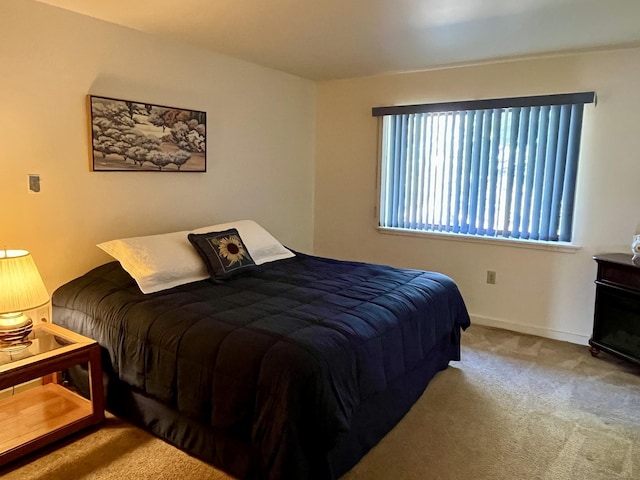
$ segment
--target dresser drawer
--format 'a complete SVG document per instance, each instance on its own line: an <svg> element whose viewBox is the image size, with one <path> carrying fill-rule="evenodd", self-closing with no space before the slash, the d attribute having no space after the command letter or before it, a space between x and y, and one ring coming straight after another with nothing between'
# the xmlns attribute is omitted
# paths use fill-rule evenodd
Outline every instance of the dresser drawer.
<svg viewBox="0 0 640 480"><path fill-rule="evenodd" d="M635 290L640 292L640 273L637 269L625 267L617 264L605 263L600 263L600 276L599 280L625 288Z"/></svg>

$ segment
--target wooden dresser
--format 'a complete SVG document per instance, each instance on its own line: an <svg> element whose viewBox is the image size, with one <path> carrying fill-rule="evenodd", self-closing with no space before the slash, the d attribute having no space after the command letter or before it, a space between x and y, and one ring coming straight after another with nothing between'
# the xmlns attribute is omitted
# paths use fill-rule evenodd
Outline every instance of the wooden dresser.
<svg viewBox="0 0 640 480"><path fill-rule="evenodd" d="M593 332L592 337L589 342L591 346L591 353L595 356L602 350L640 365L640 258L634 261L631 254L614 253L598 255L593 258L598 264L596 283L596 293Z"/></svg>

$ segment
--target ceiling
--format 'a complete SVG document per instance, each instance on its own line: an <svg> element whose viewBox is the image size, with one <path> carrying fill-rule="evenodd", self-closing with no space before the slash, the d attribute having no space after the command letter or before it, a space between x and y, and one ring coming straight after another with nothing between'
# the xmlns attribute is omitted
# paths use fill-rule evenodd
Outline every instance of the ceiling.
<svg viewBox="0 0 640 480"><path fill-rule="evenodd" d="M640 45L640 0L222 0L39 0L39 1L144 32L161 36L314 80L322 80L365 76L391 72L420 70L444 66L526 56L601 48Z"/></svg>

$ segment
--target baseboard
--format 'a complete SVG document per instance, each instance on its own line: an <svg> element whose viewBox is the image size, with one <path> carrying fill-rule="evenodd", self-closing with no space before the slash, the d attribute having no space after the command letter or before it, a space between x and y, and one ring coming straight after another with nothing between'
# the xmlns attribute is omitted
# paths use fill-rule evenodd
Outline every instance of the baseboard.
<svg viewBox="0 0 640 480"><path fill-rule="evenodd" d="M498 328L552 339L563 341L580 345L588 345L589 336L580 335L541 327L517 323L508 321L474 315L471 315L472 323L476 323L480 325Z"/></svg>

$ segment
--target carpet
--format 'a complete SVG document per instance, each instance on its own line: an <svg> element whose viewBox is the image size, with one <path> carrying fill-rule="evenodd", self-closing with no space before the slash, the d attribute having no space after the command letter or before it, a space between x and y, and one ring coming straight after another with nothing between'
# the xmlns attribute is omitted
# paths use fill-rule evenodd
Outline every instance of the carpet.
<svg viewBox="0 0 640 480"><path fill-rule="evenodd" d="M452 362L448 369L436 375L420 399L396 427L340 480L511 480L526 479L555 480L625 480L640 479L640 367L603 353L594 359L586 347L508 331L473 325L463 335L462 362ZM103 425L31 455L0 471L3 480L132 479L193 479L232 480L229 476L109 414Z"/></svg>

